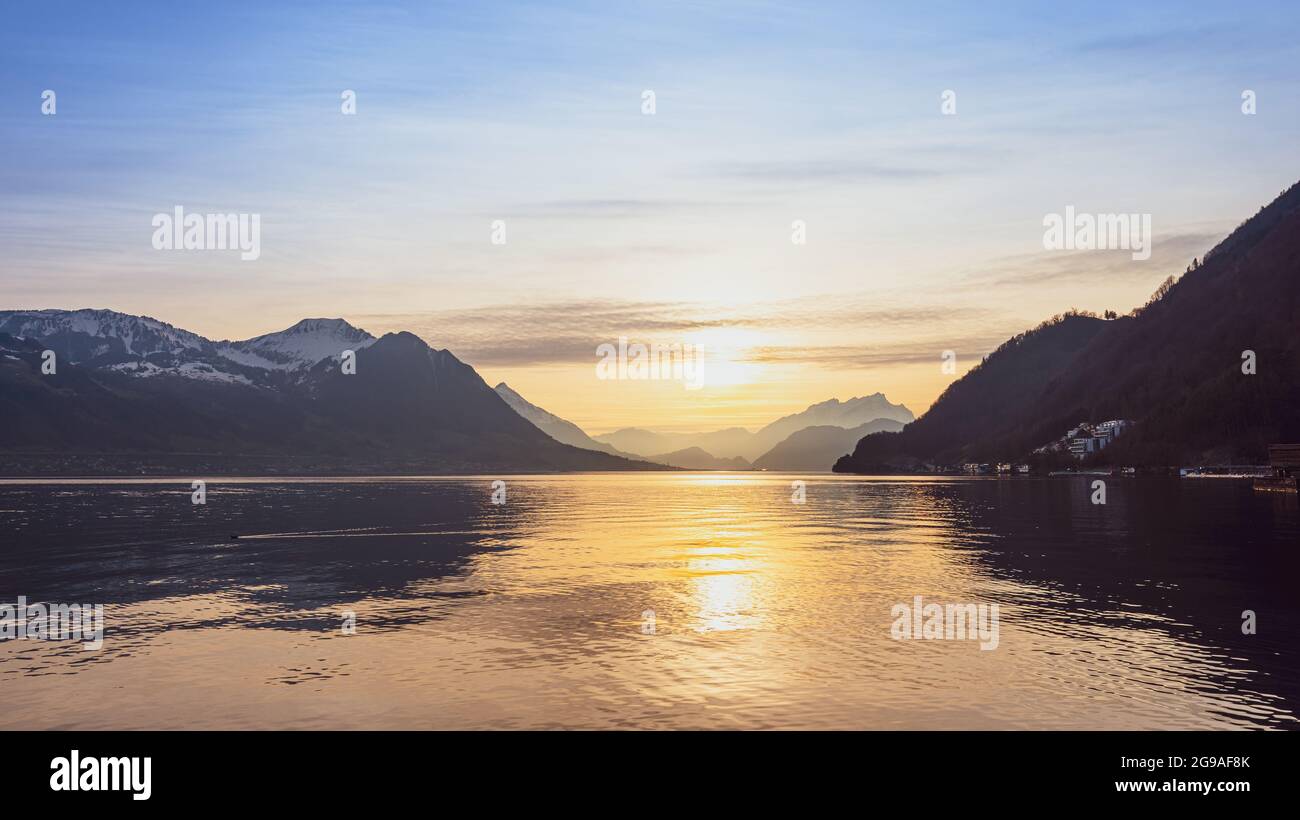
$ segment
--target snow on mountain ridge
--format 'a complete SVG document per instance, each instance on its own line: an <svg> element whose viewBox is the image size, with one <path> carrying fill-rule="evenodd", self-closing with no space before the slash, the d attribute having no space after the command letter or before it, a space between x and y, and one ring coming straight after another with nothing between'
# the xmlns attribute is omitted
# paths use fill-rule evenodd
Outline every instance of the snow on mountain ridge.
<svg viewBox="0 0 1300 820"><path fill-rule="evenodd" d="M0 332L41 341L55 349L62 361L106 368L144 378L164 374L207 380L248 381L238 370L239 366L279 372L306 369L326 359L339 358L344 350L360 350L377 341L374 337L341 319L304 319L287 329L239 341L214 341L147 316L137 316L104 309L0 311Z"/></svg>
<svg viewBox="0 0 1300 820"><path fill-rule="evenodd" d="M223 357L246 366L277 370L289 370L312 366L325 359L339 357L345 349L360 350L377 341L375 337L341 319L303 319L290 328L240 341L220 343L217 353Z"/></svg>
<svg viewBox="0 0 1300 820"><path fill-rule="evenodd" d="M504 382L500 382L494 389L513 409L525 418L537 425L567 423L565 420L529 402Z"/></svg>
<svg viewBox="0 0 1300 820"><path fill-rule="evenodd" d="M137 316L104 309L82 309L74 310L46 309L25 311L0 311L0 330L22 338L44 338L62 333L81 334L95 338L114 339L120 340L126 352L132 355L145 355L158 352L176 353L187 350L198 350L210 346L210 342L202 337L147 316Z"/></svg>

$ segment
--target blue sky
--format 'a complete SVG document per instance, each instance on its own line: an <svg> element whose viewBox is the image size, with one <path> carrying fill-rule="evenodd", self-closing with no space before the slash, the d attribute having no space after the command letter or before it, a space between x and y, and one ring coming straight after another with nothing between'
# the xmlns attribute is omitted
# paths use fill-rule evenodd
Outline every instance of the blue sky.
<svg viewBox="0 0 1300 820"><path fill-rule="evenodd" d="M106 307L153 315L212 337L243 337L283 327L306 315L343 316L374 332L409 327L557 413L634 422L628 404L564 385L605 336L728 330L727 343L771 368L742 398L717 396L710 418L729 411L743 424L838 393L885 391L922 409L944 385L918 362L955 347L969 364L1004 338L1068 307L1126 310L1300 176L1300 12L1295 3L948 4L602 3L554 4L304 3L48 3L7 5L0 35L0 290L2 307ZM1042 216L1069 205L1091 212L1152 213L1157 251L1145 265L1110 255L1043 257ZM162 253L150 247L150 218L179 204L188 210L261 213L263 254L254 264L224 253ZM677 406L664 411L692 427L701 409ZM41 90L57 92L57 115L40 115ZM940 115L940 93L957 92L957 116ZM357 115L339 113L342 90L357 91ZM505 247L487 241L496 218L509 228ZM1242 90L1257 92L1258 114L1241 115ZM807 222L808 244L789 243L794 219ZM655 115L640 112L642 90L656 92Z"/></svg>

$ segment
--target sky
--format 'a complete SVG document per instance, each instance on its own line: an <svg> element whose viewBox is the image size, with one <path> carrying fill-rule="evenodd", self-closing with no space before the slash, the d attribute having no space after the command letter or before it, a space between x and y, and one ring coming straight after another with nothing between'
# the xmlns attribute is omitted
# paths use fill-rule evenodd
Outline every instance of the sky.
<svg viewBox="0 0 1300 820"><path fill-rule="evenodd" d="M341 317L375 334L407 329L594 434L629 426L674 432L760 425L819 401L881 392L921 414L944 388L1007 338L1067 309L1129 311L1300 176L1300 7L1293 2L1028 4L910 3L654 3L6 3L0 45L0 309L98 307L151 316L217 340L282 330L304 317ZM152 218L180 206L187 212L260 214L260 258L245 262L237 252L155 250ZM1153 252L1142 261L1127 250L1045 250L1044 217L1069 207L1090 214L1150 214ZM597 378L597 348L619 340L704 345L703 383ZM42 114L43 91L55 91L56 113ZM355 92L355 114L343 114L343 92ZM1255 114L1243 114L1243 91L1254 92ZM956 372L943 369L944 351L954 352Z"/></svg>

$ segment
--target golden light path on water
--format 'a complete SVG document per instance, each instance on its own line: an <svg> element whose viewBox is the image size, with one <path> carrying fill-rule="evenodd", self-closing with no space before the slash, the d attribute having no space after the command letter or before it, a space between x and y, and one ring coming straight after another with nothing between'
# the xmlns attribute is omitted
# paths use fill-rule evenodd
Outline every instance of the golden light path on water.
<svg viewBox="0 0 1300 820"><path fill-rule="evenodd" d="M507 476L508 503L490 504L490 477L314 482L210 481L207 508L198 514L187 504L188 484L0 484L0 522L22 538L63 540L0 566L0 603L31 589L48 600L108 598L105 648L89 653L68 642L0 641L0 681L8 703L0 727L262 727L1185 728L1293 725L1295 693L1274 684L1296 659L1265 638L1251 656L1208 624L1205 599L1176 580L1122 574L1131 562L1102 566L1136 542L1146 517L1174 505L1212 510L1222 489L1115 484L1106 511L1088 504L1086 484L740 473ZM892 607L925 602L999 605L997 647L986 652L976 640L895 640ZM57 513L81 522L80 534L43 532ZM806 503L792 502L794 480L806 481ZM339 628L347 612L356 613L355 635ZM1295 527L1294 512L1281 509L1279 525ZM1204 561L1218 561L1216 545L1206 543Z"/></svg>

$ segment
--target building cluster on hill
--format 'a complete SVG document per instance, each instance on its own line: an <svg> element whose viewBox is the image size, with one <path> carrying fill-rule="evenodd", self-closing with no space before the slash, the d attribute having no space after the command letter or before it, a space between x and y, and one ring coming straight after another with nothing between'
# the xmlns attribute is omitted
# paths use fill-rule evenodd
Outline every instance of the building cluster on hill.
<svg viewBox="0 0 1300 820"><path fill-rule="evenodd" d="M1115 419L1095 424L1083 421L1069 430L1061 438L1035 449L1034 453L1044 453L1068 451L1073 457L1080 460L1107 447L1135 423L1131 420Z"/></svg>

